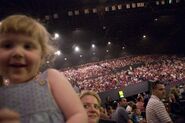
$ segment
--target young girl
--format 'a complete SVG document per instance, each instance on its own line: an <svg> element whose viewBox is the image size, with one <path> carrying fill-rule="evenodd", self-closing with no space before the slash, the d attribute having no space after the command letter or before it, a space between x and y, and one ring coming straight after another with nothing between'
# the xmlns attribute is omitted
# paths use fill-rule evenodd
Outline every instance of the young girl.
<svg viewBox="0 0 185 123"><path fill-rule="evenodd" d="M40 23L33 19L29 17L22 15L12 15L3 20L0 26L0 74L3 78L8 84L0 87L0 109L5 107L20 113L20 118L22 123L83 123L87 123L87 116L85 111L77 95L68 81L63 74L53 69L49 69L42 73L39 72L39 69L44 62L46 57L50 56L53 50L52 46L49 43L49 34L46 30Z"/></svg>

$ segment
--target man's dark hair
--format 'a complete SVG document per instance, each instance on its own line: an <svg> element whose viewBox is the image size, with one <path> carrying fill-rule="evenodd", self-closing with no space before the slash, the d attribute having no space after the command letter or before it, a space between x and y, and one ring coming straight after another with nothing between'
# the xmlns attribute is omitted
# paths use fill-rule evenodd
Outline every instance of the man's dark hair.
<svg viewBox="0 0 185 123"><path fill-rule="evenodd" d="M164 83L158 80L153 82L152 83L152 90L154 90L157 86L158 85L160 84L164 85Z"/></svg>

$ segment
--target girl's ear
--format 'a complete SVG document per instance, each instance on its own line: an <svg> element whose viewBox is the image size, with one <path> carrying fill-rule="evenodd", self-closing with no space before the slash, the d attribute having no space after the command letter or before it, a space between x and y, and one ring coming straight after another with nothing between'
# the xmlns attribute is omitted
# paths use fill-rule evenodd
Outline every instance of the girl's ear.
<svg viewBox="0 0 185 123"><path fill-rule="evenodd" d="M41 59L41 65L45 64L46 60L46 58L44 52L42 50Z"/></svg>
<svg viewBox="0 0 185 123"><path fill-rule="evenodd" d="M42 55L41 58L40 66L39 70L42 71L43 67L46 63L44 57Z"/></svg>
<svg viewBox="0 0 185 123"><path fill-rule="evenodd" d="M46 64L46 60L44 56L41 56L41 61L40 65L42 66Z"/></svg>

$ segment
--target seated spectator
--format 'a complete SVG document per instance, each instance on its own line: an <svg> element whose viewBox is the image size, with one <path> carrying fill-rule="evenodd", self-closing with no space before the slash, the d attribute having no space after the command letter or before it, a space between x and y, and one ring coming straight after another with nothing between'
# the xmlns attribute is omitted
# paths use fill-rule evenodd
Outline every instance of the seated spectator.
<svg viewBox="0 0 185 123"><path fill-rule="evenodd" d="M141 115L144 117L145 117L145 113L144 100L143 96L142 95L138 97L137 98L136 106L138 110L139 109L141 111Z"/></svg>
<svg viewBox="0 0 185 123"><path fill-rule="evenodd" d="M85 109L86 109L88 117L88 123L113 123L113 121L105 120L101 120L100 122L100 114L101 100L97 93L96 93L92 91L85 91L81 93L80 98L83 104Z"/></svg>
<svg viewBox="0 0 185 123"><path fill-rule="evenodd" d="M100 118L103 119L110 119L107 113L106 108L105 110L102 106L100 109Z"/></svg>
<svg viewBox="0 0 185 123"><path fill-rule="evenodd" d="M127 102L125 98L122 98L121 100L120 98L119 105L116 109L114 113L113 111L112 118L112 120L116 121L116 123L132 123L132 122L129 117L128 112L126 112L125 107L127 106Z"/></svg>
<svg viewBox="0 0 185 123"><path fill-rule="evenodd" d="M133 123L146 123L146 120L141 116L141 112L140 109L138 109L136 105L133 105L132 109L133 111L131 115L131 119Z"/></svg>
<svg viewBox="0 0 185 123"><path fill-rule="evenodd" d="M83 105L87 112L88 118L88 123L98 123L98 122L100 118L100 108L101 100L100 98L95 92L91 91L84 91L80 96L81 102L82 100Z"/></svg>
<svg viewBox="0 0 185 123"><path fill-rule="evenodd" d="M129 101L127 107L126 106L126 111L130 114L131 113L133 109L131 108L136 104L132 101Z"/></svg>

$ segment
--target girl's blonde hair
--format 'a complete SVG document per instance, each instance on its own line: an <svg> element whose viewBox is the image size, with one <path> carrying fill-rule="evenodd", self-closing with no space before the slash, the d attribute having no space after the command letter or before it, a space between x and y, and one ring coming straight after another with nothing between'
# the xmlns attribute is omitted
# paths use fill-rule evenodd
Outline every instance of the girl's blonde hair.
<svg viewBox="0 0 185 123"><path fill-rule="evenodd" d="M89 96L87 95L94 96L96 98L100 106L101 104L101 100L99 96L96 92L89 90L84 90L86 91L82 91L80 95L80 99L81 99L85 96Z"/></svg>
<svg viewBox="0 0 185 123"><path fill-rule="evenodd" d="M3 34L10 33L14 33L23 34L29 36L40 43L42 50L42 59L44 60L51 57L54 53L55 49L53 45L51 43L50 38L51 40L50 35L48 31L46 29L41 23L34 19L25 15L13 15L9 16L2 21L1 20L0 29L0 35Z"/></svg>

